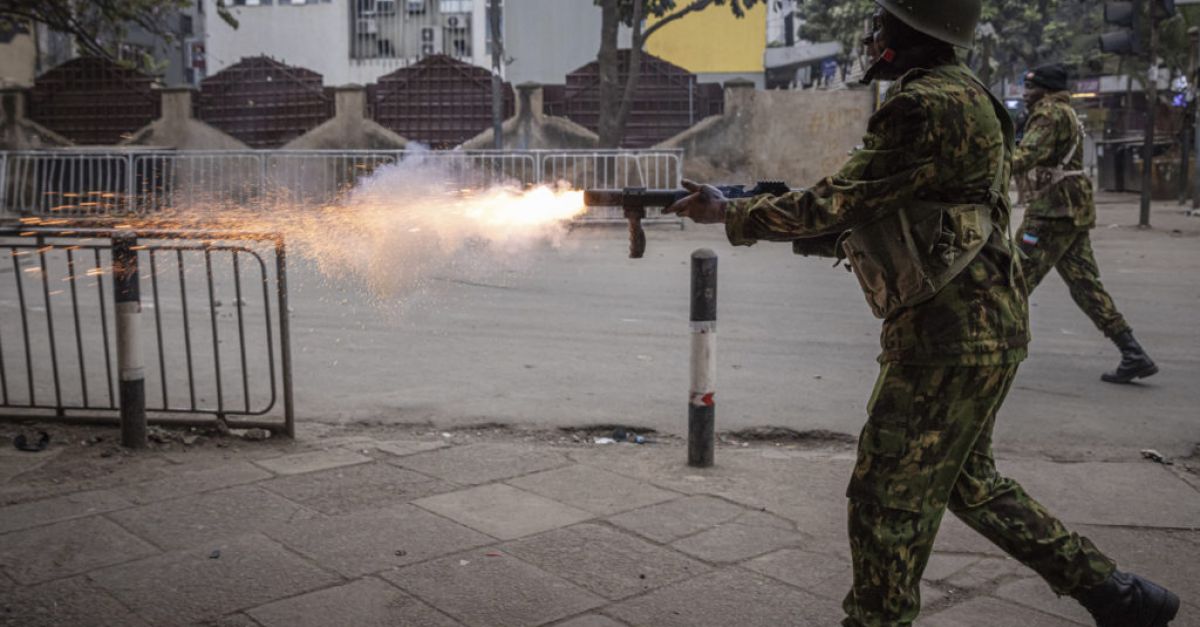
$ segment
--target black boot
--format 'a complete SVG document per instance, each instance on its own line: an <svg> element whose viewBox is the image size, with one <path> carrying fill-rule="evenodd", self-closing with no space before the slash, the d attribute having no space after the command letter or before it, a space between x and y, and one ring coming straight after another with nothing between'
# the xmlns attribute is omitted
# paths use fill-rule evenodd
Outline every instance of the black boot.
<svg viewBox="0 0 1200 627"><path fill-rule="evenodd" d="M1115 571L1104 583L1073 596L1091 613L1098 627L1167 627L1178 611L1180 602L1176 595L1137 575Z"/></svg>
<svg viewBox="0 0 1200 627"><path fill-rule="evenodd" d="M1114 337L1113 341L1121 351L1122 359L1116 370L1102 374L1102 381L1113 383L1129 383L1138 378L1150 377L1158 372L1158 368L1134 338L1131 332L1127 330Z"/></svg>

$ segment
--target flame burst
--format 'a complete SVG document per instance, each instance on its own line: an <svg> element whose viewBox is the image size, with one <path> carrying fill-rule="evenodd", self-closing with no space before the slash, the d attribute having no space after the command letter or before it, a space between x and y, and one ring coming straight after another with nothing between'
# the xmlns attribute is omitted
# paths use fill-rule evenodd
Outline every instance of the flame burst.
<svg viewBox="0 0 1200 627"><path fill-rule="evenodd" d="M476 278L510 267L537 245L562 245L571 219L585 212L582 192L546 186L525 189L501 185L482 188L464 188L461 181L437 163L419 162L385 166L362 180L340 202L322 207L283 201L292 190L281 190L281 200L248 208L202 203L135 220L121 218L119 228L184 230L200 229L281 233L291 253L313 262L323 275L339 284L350 280L364 285L378 298L387 299L423 285L428 280L448 272L465 273ZM70 225L64 218L25 218L25 226Z"/></svg>

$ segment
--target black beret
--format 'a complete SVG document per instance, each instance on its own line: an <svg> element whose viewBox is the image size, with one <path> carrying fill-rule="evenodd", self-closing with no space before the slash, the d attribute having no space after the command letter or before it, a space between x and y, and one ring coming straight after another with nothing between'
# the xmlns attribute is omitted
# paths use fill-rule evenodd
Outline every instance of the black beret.
<svg viewBox="0 0 1200 627"><path fill-rule="evenodd" d="M1066 67L1060 64L1051 64L1038 67L1031 70L1026 74L1025 78L1027 83L1044 88L1051 91L1063 91L1068 89L1068 73Z"/></svg>

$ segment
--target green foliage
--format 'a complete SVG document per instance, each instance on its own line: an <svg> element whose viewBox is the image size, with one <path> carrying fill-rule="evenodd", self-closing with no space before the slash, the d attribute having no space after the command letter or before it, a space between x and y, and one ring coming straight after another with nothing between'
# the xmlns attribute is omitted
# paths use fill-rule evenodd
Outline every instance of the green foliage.
<svg viewBox="0 0 1200 627"><path fill-rule="evenodd" d="M89 54L115 59L117 45L123 40L131 26L136 26L170 44L178 39L171 26L171 16L193 5L193 0L0 0L0 21L11 23L41 23L53 29L73 36L80 49ZM238 24L224 0L216 0L217 14L232 27L237 28Z"/></svg>
<svg viewBox="0 0 1200 627"><path fill-rule="evenodd" d="M804 21L798 32L801 39L814 42L837 41L842 44L842 52L838 61L844 65L856 55L866 31L868 21L875 10L875 3L871 0L796 0L796 5Z"/></svg>
<svg viewBox="0 0 1200 627"><path fill-rule="evenodd" d="M976 49L966 58L982 76L998 79L1003 76L1014 77L1031 67L1050 62L1062 62L1075 68L1080 73L1115 72L1118 58L1098 53L1097 36L1109 28L1103 21L1103 2L1083 0L983 0L983 11ZM840 61L844 63L856 55L869 18L875 9L874 0L792 0L804 22L798 33L801 38L810 41L839 41L844 46ZM1188 67L1188 44L1186 32L1189 26L1200 26L1200 6L1181 6L1177 16L1160 24L1160 55L1168 69L1179 71ZM1148 41L1148 32L1144 32L1142 41Z"/></svg>

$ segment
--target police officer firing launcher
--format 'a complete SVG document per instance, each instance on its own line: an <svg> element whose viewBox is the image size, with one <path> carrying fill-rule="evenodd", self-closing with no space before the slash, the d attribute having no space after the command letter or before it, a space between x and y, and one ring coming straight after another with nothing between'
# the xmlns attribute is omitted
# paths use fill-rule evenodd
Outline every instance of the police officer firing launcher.
<svg viewBox="0 0 1200 627"><path fill-rule="evenodd" d="M1102 380L1113 383L1127 383L1156 374L1159 369L1135 339L1129 326L1100 281L1098 266L1093 254L1089 232L1095 226L1096 216L1092 185L1083 169L1083 128L1070 102L1066 69L1060 65L1049 65L1034 69L1026 75L1025 101L1030 111L1025 134L1013 161L1014 175L1026 199L1027 207L1025 218L1019 230L1020 247L1025 254L1022 265L1031 293L1054 267L1068 286L1072 298L1102 333L1116 344L1121 353L1121 361L1116 369L1101 376Z"/></svg>
<svg viewBox="0 0 1200 627"><path fill-rule="evenodd" d="M955 47L970 48L981 9L981 0L878 0L871 44L873 63L864 80L895 80L885 104L870 119L864 143L838 172L804 191L729 200L714 187L685 182L692 193L666 210L703 223L724 223L730 242L749 246L760 240L791 242L796 253L846 257L858 277L874 313L883 320L881 367L859 443L858 458L848 490L848 522L854 579L843 605L847 627L911 625L920 609L919 584L946 509L1041 576L1057 593L1077 598L1101 627L1153 627L1167 625L1180 606L1177 596L1136 575L1123 573L1088 540L1072 532L1017 484L996 471L991 453L994 422L1029 342L1026 284L1007 230L1011 214L1007 190L1014 147L1011 121L1003 107L957 58Z"/></svg>

